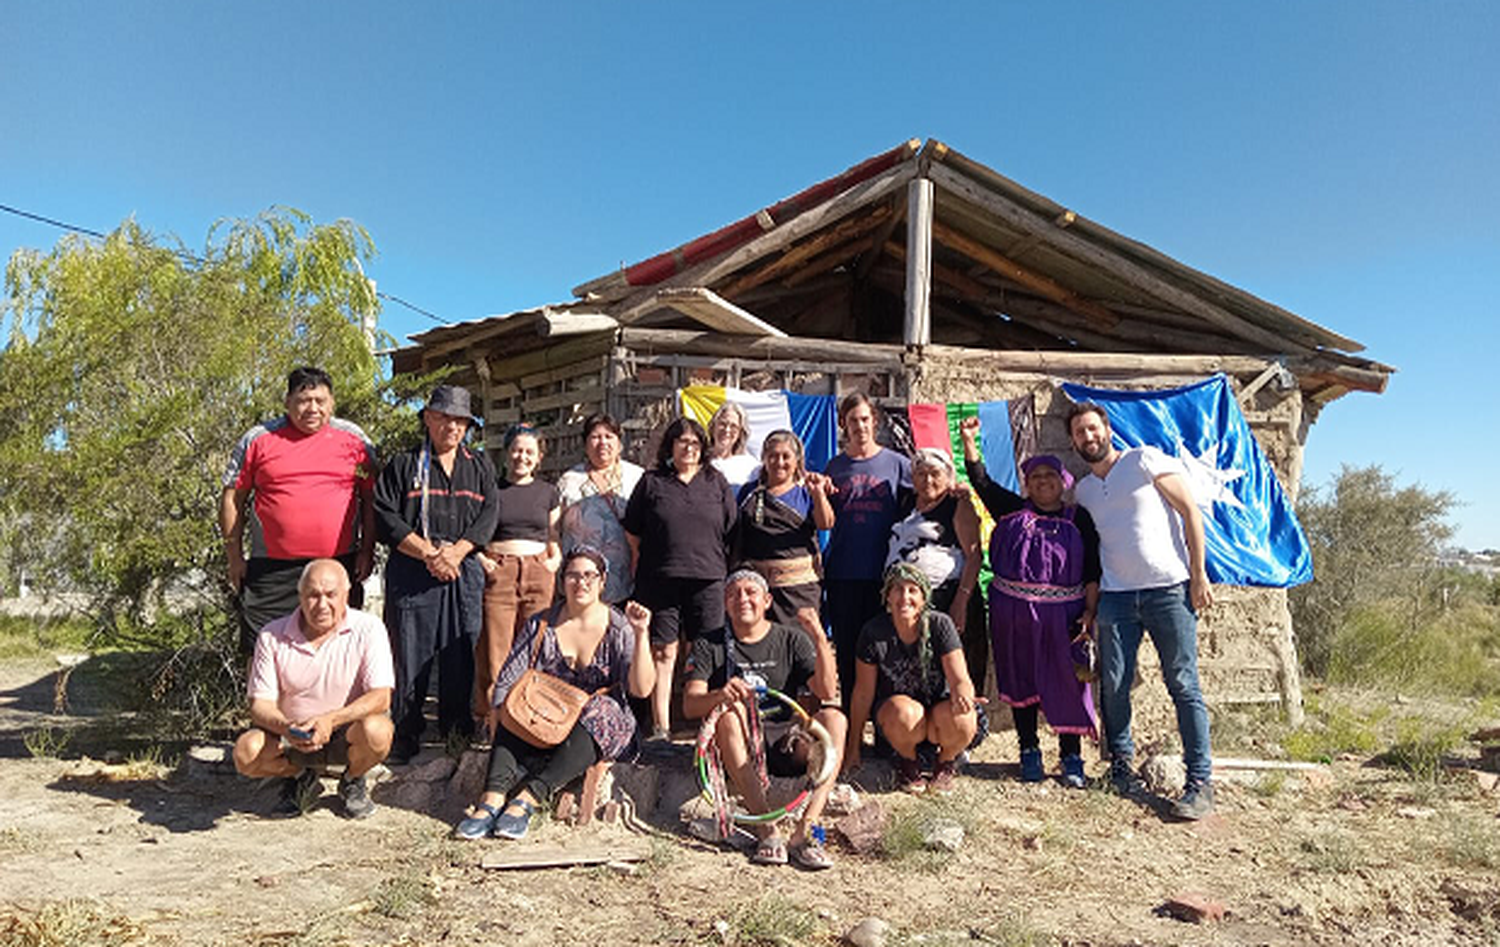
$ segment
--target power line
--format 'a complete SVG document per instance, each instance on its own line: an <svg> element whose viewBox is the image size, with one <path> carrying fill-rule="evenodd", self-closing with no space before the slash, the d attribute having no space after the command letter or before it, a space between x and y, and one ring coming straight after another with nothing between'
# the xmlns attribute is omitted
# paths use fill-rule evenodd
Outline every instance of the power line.
<svg viewBox="0 0 1500 947"><path fill-rule="evenodd" d="M62 229L87 235L100 239L105 239L106 235L97 231L53 219L4 204L0 204L0 210L22 217L53 226Z"/></svg>
<svg viewBox="0 0 1500 947"><path fill-rule="evenodd" d="M5 204L0 204L0 211L55 227L63 230L105 240L107 235L98 231L31 212ZM451 324L450 320L445 319L430 311L392 294L377 290L376 297L409 309L428 318L441 325ZM200 266L204 261L200 258L184 250L174 251L180 256Z"/></svg>
<svg viewBox="0 0 1500 947"><path fill-rule="evenodd" d="M377 291L376 295L380 298L407 308L428 318L442 325L449 325L449 321L427 310L394 295L381 291Z"/></svg>

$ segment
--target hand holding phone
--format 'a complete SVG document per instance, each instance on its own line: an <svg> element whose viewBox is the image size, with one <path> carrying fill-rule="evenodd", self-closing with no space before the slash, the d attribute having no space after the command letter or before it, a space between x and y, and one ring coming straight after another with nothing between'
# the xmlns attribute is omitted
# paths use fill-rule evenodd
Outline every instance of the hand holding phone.
<svg viewBox="0 0 1500 947"><path fill-rule="evenodd" d="M303 742L308 742L312 740L314 735L313 731L309 730L293 725L288 725L288 736L295 740Z"/></svg>

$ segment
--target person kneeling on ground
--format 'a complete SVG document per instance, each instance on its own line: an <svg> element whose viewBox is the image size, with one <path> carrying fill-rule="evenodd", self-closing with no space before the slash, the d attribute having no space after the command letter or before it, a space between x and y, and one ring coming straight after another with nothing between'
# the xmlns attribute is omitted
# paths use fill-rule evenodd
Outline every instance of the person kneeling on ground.
<svg viewBox="0 0 1500 947"><path fill-rule="evenodd" d="M304 568L299 583L299 609L266 625L257 636L249 677L250 716L254 726L238 738L233 752L236 769L246 777L284 777L277 814L298 816L315 795L321 766L340 763L346 767L338 788L346 816L363 819L374 812L364 775L385 758L392 744L393 726L387 714L395 681L388 632L378 617L347 606L350 578L342 565L334 559L315 559Z"/></svg>
<svg viewBox="0 0 1500 947"><path fill-rule="evenodd" d="M860 764L862 731L873 709L876 726L897 754L896 771L900 786L907 792L920 793L929 788L943 795L952 791L960 754L972 743L978 730L977 703L974 686L969 677L956 627L946 613L929 610L929 584L924 572L909 563L896 562L885 571L882 596L888 613L871 619L861 631L857 652L855 687L850 703L850 725L844 765L849 772ZM937 758L929 783L917 754L923 741L937 746Z"/></svg>
<svg viewBox="0 0 1500 947"><path fill-rule="evenodd" d="M802 630L769 621L766 614L772 599L768 581L756 571L744 569L732 573L725 581L726 629L697 639L688 660L683 702L686 717L702 718L721 705L729 705L719 718L713 739L732 783L750 813L762 814L770 809L750 745L751 713L766 688L794 697L805 688L818 703L813 717L830 735L835 754L845 741L846 720L839 708L836 667L833 652L814 609L805 607L796 614ZM792 739L794 724L774 712L787 709L778 704L763 711L766 767L772 775L793 776L807 771L808 742ZM833 863L816 834L811 832L823 810L835 781L830 778L814 789L790 839L791 859L800 867L812 870L830 868ZM786 864L789 846L772 823L761 827L761 839L752 860L764 864Z"/></svg>
<svg viewBox="0 0 1500 947"><path fill-rule="evenodd" d="M517 638L495 685L489 728L494 735L484 792L453 831L457 838L475 840L489 835L517 840L525 836L536 808L600 760L618 760L633 744L637 724L625 697L645 698L656 682L649 635L651 611L631 600L622 613L599 599L607 577L607 560L597 549L580 545L564 555L562 562L563 602L531 617ZM556 746L536 747L506 725L500 711L516 682L531 667L591 694L571 731Z"/></svg>

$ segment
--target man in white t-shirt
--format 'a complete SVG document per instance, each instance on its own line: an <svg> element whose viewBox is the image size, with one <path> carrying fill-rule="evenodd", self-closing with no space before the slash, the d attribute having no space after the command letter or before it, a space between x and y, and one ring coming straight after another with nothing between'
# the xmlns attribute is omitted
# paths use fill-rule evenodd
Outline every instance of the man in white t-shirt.
<svg viewBox="0 0 1500 947"><path fill-rule="evenodd" d="M392 745L393 723L387 714L395 681L388 631L378 617L346 606L351 582L341 563L332 559L315 559L304 568L299 583L299 610L265 625L257 638L248 683L252 728L238 737L233 753L238 772L249 777L281 777L283 781L277 815L299 815L315 797L321 766L332 763L346 766L338 789L346 816L358 819L372 814L375 808L368 794L364 775L387 756Z"/></svg>
<svg viewBox="0 0 1500 947"><path fill-rule="evenodd" d="M1120 450L1114 445L1109 421L1101 406L1086 402L1073 405L1067 419L1074 449L1092 470L1076 484L1075 498L1092 516L1100 536L1101 594L1096 620L1100 656L1101 696L1106 741L1111 759L1110 779L1117 790L1129 796L1141 793L1141 783L1133 771L1130 688L1135 674L1137 653L1143 634L1149 633L1160 658L1164 681L1174 702L1187 775L1184 793L1170 809L1176 818L1196 820L1213 812L1209 722L1197 671L1197 612L1212 605L1212 590L1206 574L1203 523L1180 462L1153 447Z"/></svg>

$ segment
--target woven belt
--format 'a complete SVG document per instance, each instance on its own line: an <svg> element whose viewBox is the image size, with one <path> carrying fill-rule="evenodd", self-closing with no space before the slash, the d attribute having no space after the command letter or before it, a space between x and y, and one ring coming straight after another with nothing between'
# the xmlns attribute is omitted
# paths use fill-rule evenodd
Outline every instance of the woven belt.
<svg viewBox="0 0 1500 947"><path fill-rule="evenodd" d="M992 580L992 588L1012 597L1027 601L1038 602L1062 602L1079 600L1084 597L1084 585L1062 586L1040 583L1032 583L1015 581L996 576Z"/></svg>
<svg viewBox="0 0 1500 947"><path fill-rule="evenodd" d="M771 587L786 587L816 583L820 581L812 555L804 555L793 558L749 561L744 564L764 575Z"/></svg>

